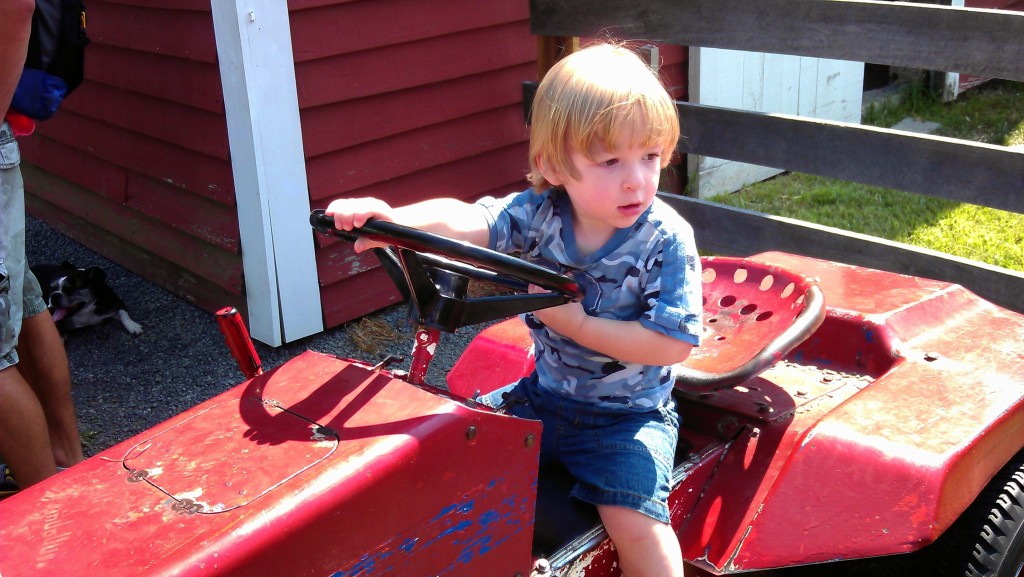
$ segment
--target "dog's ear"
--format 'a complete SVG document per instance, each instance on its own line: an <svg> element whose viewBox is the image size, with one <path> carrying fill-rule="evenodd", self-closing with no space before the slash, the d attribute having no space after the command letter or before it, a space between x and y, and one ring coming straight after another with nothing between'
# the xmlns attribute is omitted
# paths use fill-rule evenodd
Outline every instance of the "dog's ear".
<svg viewBox="0 0 1024 577"><path fill-rule="evenodd" d="M97 266L88 267L84 272L87 278L96 281L105 281L105 273L103 269Z"/></svg>
<svg viewBox="0 0 1024 577"><path fill-rule="evenodd" d="M59 266L60 270L64 272L72 271L77 269L70 261L64 260Z"/></svg>

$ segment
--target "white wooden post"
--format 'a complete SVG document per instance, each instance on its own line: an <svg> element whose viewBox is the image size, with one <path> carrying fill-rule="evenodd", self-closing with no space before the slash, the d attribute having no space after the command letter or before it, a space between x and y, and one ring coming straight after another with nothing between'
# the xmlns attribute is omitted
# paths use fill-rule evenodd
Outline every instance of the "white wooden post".
<svg viewBox="0 0 1024 577"><path fill-rule="evenodd" d="M274 347L324 330L323 325L313 243L308 217L310 210L300 125L287 3L280 0L212 0L212 11L225 106L238 213L250 329L252 337Z"/></svg>
<svg viewBox="0 0 1024 577"><path fill-rule="evenodd" d="M932 71L931 75L932 81L931 89L937 91L940 97L943 102L950 102L956 100L960 92L960 72ZM942 0L940 4L956 7L965 7L964 0Z"/></svg>

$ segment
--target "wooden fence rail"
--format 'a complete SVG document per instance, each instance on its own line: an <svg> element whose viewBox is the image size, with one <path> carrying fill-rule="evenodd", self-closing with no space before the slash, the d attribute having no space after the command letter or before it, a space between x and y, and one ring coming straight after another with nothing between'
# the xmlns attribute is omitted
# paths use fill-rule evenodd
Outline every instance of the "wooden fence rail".
<svg viewBox="0 0 1024 577"><path fill-rule="evenodd" d="M968 288L987 300L1013 310L1024 311L1024 273L1005 269L927 249L788 218L766 215L747 210L719 205L706 201L663 194L662 199L672 206L693 225L700 250L728 255L747 255L776 250L859 266L954 282Z"/></svg>
<svg viewBox="0 0 1024 577"><path fill-rule="evenodd" d="M881 128L785 115L743 111L681 102L678 106L683 127L682 151L691 153L892 188L1020 213L1024 213L1024 153L1000 146Z"/></svg>
<svg viewBox="0 0 1024 577"><path fill-rule="evenodd" d="M679 45L722 48L828 58L975 74L982 76L1024 81L1024 57L1020 49L1024 33L1024 13L897 2L811 0L568 0L531 0L531 27L534 34L561 36L597 36L607 32L619 38L639 38Z"/></svg>

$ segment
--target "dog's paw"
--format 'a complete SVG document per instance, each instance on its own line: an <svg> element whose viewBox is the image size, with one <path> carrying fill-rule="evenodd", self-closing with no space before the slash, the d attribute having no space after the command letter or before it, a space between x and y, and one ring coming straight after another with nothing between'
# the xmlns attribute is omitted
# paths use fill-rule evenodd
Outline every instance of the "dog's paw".
<svg viewBox="0 0 1024 577"><path fill-rule="evenodd" d="M119 320L127 332L135 338L143 333L143 329L141 325L132 320L125 310L120 310L117 314Z"/></svg>

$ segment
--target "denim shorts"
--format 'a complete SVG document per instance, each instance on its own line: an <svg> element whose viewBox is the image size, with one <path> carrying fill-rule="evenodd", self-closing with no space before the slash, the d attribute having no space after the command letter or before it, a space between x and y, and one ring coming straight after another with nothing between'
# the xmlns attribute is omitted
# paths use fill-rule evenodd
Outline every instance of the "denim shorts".
<svg viewBox="0 0 1024 577"><path fill-rule="evenodd" d="M27 266L25 255L25 219L24 188L19 166L20 156L17 145L7 123L0 123L0 371L18 363L16 348L22 324L22 320L40 313L46 308L38 282Z"/></svg>
<svg viewBox="0 0 1024 577"><path fill-rule="evenodd" d="M665 523L669 523L668 496L670 491L673 462L679 431L679 421L672 399L663 406L648 412L617 412L583 403L542 389L536 382L535 375L479 398L481 403L497 408L517 417L541 421L543 426L540 455L541 465L561 463L576 480L571 496L594 505L611 505L629 508Z"/></svg>

